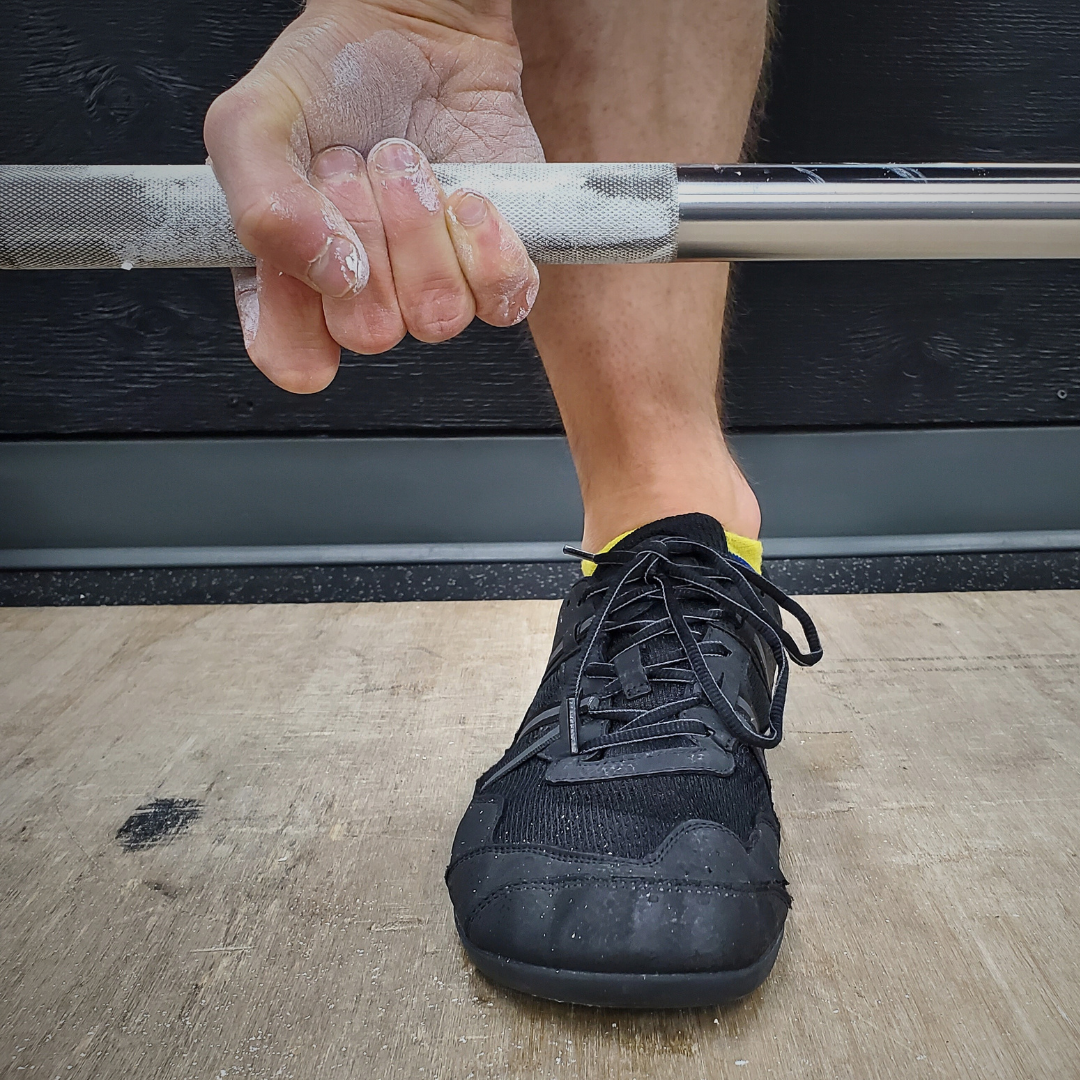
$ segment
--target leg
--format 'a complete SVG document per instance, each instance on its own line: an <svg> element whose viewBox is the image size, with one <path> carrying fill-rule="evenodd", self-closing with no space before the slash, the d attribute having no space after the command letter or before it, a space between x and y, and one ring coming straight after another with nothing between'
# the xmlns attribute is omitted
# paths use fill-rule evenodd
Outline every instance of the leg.
<svg viewBox="0 0 1080 1080"><path fill-rule="evenodd" d="M585 546L593 550L624 532L661 517L695 510L713 515L731 531L756 538L761 520L756 499L723 442L716 401L728 266L724 263L675 266L547 267L530 324L561 411L580 480L585 509ZM739 158L757 85L766 38L768 0L516 0L515 23L523 49L525 99L549 160L729 162Z"/></svg>
<svg viewBox="0 0 1080 1080"><path fill-rule="evenodd" d="M782 636L781 608L800 619L809 643L801 664L821 658L816 632L804 612L765 580L727 556L725 530L756 536L757 502L724 446L716 404L726 267L549 267L532 325L565 421L584 493L586 547L594 549L634 529L572 586L561 610L546 674L512 746L482 778L457 834L447 880L462 943L478 968L498 983L560 1001L662 1008L714 1005L748 993L766 978L780 948L789 900L779 862L779 828L761 755L780 741L789 638ZM548 154L562 159L733 160L741 149L764 45L767 0L521 0L517 13L526 67L525 97Z"/></svg>

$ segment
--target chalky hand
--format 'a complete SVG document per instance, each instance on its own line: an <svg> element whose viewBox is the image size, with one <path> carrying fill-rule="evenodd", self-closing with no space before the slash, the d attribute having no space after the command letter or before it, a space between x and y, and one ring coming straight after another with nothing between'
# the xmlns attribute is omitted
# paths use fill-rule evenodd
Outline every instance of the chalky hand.
<svg viewBox="0 0 1080 1080"><path fill-rule="evenodd" d="M430 19L403 15L389 5L357 0L315 0L283 33L252 72L214 102L206 119L205 138L215 172L225 191L239 238L257 258L256 270L235 271L236 300L247 349L254 363L277 385L299 393L322 390L335 376L341 346L366 354L382 353L408 333L432 343L456 336L476 316L493 325L512 325L529 314L540 279L522 243L491 202L475 192L443 192L428 161L543 161L543 154L520 95L520 57L506 3L414 3L410 11L430 12Z"/></svg>

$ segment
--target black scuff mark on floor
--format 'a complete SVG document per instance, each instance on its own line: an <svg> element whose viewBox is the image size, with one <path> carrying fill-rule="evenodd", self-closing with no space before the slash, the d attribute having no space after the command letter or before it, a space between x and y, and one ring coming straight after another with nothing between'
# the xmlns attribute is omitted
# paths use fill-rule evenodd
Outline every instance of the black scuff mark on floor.
<svg viewBox="0 0 1080 1080"><path fill-rule="evenodd" d="M189 798L159 798L138 808L117 830L116 837L126 851L138 851L170 840L194 821L201 814L202 805L198 800Z"/></svg>

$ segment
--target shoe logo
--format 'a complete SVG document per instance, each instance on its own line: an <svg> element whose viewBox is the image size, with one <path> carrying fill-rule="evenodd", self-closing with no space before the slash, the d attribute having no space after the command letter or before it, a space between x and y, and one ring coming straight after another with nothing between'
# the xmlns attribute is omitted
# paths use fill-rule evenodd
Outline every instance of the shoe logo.
<svg viewBox="0 0 1080 1080"><path fill-rule="evenodd" d="M708 736L684 735L687 745L623 754L613 754L611 747L592 756L588 751L578 755L559 757L550 764L545 772L545 779L551 783L573 783L631 777L690 772L709 773L725 777L732 775L735 770L735 758Z"/></svg>

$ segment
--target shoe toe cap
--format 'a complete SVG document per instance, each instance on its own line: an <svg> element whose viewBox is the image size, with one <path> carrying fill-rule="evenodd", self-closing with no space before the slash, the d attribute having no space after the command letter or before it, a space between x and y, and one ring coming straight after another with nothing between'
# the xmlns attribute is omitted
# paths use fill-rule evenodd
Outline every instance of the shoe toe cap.
<svg viewBox="0 0 1080 1080"><path fill-rule="evenodd" d="M702 821L679 827L652 856L642 860L605 860L525 849L480 851L451 867L448 880L461 934L472 947L518 962L568 970L653 973L737 971L754 963L774 946L783 928L789 901L778 863L778 839L769 825L759 825L747 849L730 831Z"/></svg>

